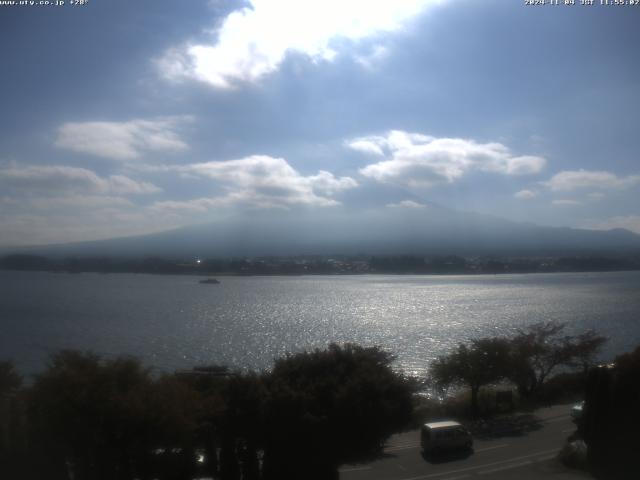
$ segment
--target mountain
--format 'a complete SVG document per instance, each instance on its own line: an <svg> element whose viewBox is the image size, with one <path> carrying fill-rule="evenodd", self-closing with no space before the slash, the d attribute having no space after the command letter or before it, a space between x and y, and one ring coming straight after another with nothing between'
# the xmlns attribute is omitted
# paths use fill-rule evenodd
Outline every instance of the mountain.
<svg viewBox="0 0 640 480"><path fill-rule="evenodd" d="M533 224L513 222L491 216L451 210L434 205L421 208L389 208L357 213L343 210L330 213L280 211L276 212L255 212L228 218L212 223L186 227L149 235L76 243L25 248L19 250L39 254L59 256L154 256L173 257L287 256L305 254L411 254L502 255L568 255L602 253L640 253L640 236L623 229L604 231L537 226Z"/></svg>

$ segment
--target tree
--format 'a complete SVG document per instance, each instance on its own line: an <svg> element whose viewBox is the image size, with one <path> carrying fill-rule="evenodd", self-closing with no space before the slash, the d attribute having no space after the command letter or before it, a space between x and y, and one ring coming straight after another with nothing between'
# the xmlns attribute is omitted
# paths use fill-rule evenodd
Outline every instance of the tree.
<svg viewBox="0 0 640 480"><path fill-rule="evenodd" d="M571 343L570 352L570 357L569 366L582 368L585 375L587 374L589 369L594 365L594 360L601 348L607 340L607 338L597 334L594 330L590 330L582 334L577 335Z"/></svg>
<svg viewBox="0 0 640 480"><path fill-rule="evenodd" d="M580 366L586 371L607 339L591 330L579 335L561 335L565 328L565 324L553 321L547 321L534 324L519 332L511 341L511 369L509 377L516 385L520 394L524 397L529 397L536 393L553 372L562 366L571 367Z"/></svg>
<svg viewBox="0 0 640 480"><path fill-rule="evenodd" d="M197 367L189 371L175 373L175 377L198 393L201 400L198 412L196 413L197 423L195 434L195 441L205 452L204 470L207 475L215 478L219 477L223 480L228 480L227 467L221 469L218 459L218 450L222 444L222 439L225 435L225 428L228 411L228 404L226 392L229 380L233 375L226 366L214 365ZM222 456L225 461L230 457L226 451Z"/></svg>
<svg viewBox="0 0 640 480"><path fill-rule="evenodd" d="M223 446L221 453L227 454L220 461L229 458L230 462L223 466L227 471L231 470L232 474L225 477L223 472L222 479L231 478L234 473L233 466L228 464L235 462L240 465L240 473L243 480L257 480L260 475L259 471L258 450L263 443L264 432L263 427L262 406L267 394L262 378L252 373L237 375L230 378L223 393L226 405L226 409L222 424Z"/></svg>
<svg viewBox="0 0 640 480"><path fill-rule="evenodd" d="M0 366L0 477L13 478L19 475L20 462L26 441L24 428L25 418L21 392L22 378L16 371L13 364L8 361L1 361Z"/></svg>
<svg viewBox="0 0 640 480"><path fill-rule="evenodd" d="M180 447L185 452L191 447L198 403L197 394L184 383L172 376L165 376L155 381L137 359L117 358L113 360L103 360L95 354L72 351L63 351L53 355L48 370L37 376L30 393L30 417L38 447L34 458L42 462L40 474L49 478L68 478L67 470L71 469L76 478L126 480L136 477L143 479L150 478L152 467L151 451L160 447ZM171 478L190 478L176 474ZM169 478L164 474L159 478Z"/></svg>
<svg viewBox="0 0 640 480"><path fill-rule="evenodd" d="M34 477L40 473L54 479L68 478L67 467L72 464L79 477L92 478L83 468L92 463L87 451L95 437L97 416L92 409L102 397L91 380L98 377L99 367L99 359L95 355L72 351L62 351L52 356L48 369L37 377L30 393L29 417L32 429L34 463L30 466L34 470Z"/></svg>
<svg viewBox="0 0 640 480"><path fill-rule="evenodd" d="M190 480L198 475L229 480L288 479L299 478L301 470L309 480L337 478L337 467L344 462L361 459L380 451L385 439L406 424L411 418L413 383L391 369L393 356L377 348L331 345L328 349L291 355L277 361L272 371L261 374L230 373L225 367L211 367L155 377L134 358L103 359L94 354L75 351L62 351L52 356L48 367L28 390L29 452L23 457L31 462L20 473L21 478L46 478L60 480L72 477L88 480Z"/></svg>
<svg viewBox="0 0 640 480"><path fill-rule="evenodd" d="M496 337L473 340L470 345L460 344L453 353L438 358L431 366L431 373L438 384L442 385L459 384L469 386L471 393L471 412L474 417L479 414L478 397L479 391L482 386L501 380L507 376L509 369L509 360L510 344L508 339Z"/></svg>
<svg viewBox="0 0 640 480"><path fill-rule="evenodd" d="M583 425L584 439L588 446L588 458L590 467L595 478L604 478L614 480L632 480L638 477L637 459L638 455L638 432L640 428L640 381L640 345L632 352L617 356L613 364L593 368L589 371L586 392Z"/></svg>
<svg viewBox="0 0 640 480"><path fill-rule="evenodd" d="M19 389L22 384L22 377L17 373L13 364L8 361L2 361L0 364L0 397L15 393Z"/></svg>
<svg viewBox="0 0 640 480"><path fill-rule="evenodd" d="M286 479L299 478L301 470L307 479L321 479L338 478L337 467L343 463L365 458L378 452L386 439L394 432L404 427L411 418L413 384L390 367L394 357L377 347L365 348L350 344L342 346L331 344L327 350L300 353L277 360L273 369L265 378L268 394L265 404L264 479Z"/></svg>

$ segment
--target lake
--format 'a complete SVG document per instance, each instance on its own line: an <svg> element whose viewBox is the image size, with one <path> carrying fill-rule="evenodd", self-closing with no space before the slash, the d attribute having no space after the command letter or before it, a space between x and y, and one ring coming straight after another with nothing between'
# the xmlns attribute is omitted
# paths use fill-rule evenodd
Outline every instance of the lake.
<svg viewBox="0 0 640 480"><path fill-rule="evenodd" d="M165 371L207 364L225 364L235 368L263 369L271 366L274 358L289 352L325 346L331 342L354 342L365 345L380 345L397 355L396 367L410 374L425 373L430 361L463 341L482 336L511 334L530 323L546 320L567 322L567 332L580 332L592 328L611 338L603 353L604 360L640 345L640 272L537 274L487 276L408 276L382 275L278 277L220 277L220 285L199 284L200 277L133 274L66 274L0 271L0 359L12 359L22 373L40 372L49 354L63 348L91 350L108 357L127 353L141 358L146 365Z"/></svg>

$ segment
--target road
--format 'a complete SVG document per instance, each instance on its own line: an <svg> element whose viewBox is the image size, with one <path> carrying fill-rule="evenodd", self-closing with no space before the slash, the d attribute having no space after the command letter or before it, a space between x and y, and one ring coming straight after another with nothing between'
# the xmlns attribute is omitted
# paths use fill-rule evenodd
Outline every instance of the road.
<svg viewBox="0 0 640 480"><path fill-rule="evenodd" d="M592 477L564 468L555 458L566 439L575 429L569 415L570 405L539 409L531 415L512 417L511 422L504 422L495 425L485 433L474 437L474 449L473 453L457 452L435 459L426 459L422 456L419 441L419 430L393 436L387 444L382 458L366 464L343 466L340 470L340 480L465 480L499 479L538 480L584 480Z"/></svg>

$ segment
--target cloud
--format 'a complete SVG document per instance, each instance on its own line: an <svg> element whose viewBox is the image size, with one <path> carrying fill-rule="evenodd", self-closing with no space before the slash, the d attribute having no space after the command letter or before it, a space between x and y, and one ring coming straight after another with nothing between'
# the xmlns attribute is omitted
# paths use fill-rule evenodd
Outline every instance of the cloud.
<svg viewBox="0 0 640 480"><path fill-rule="evenodd" d="M122 175L111 175L106 180L108 186L104 189L105 191L113 194L128 195L141 195L158 193L162 190L160 188L148 182L143 182L137 181Z"/></svg>
<svg viewBox="0 0 640 480"><path fill-rule="evenodd" d="M198 80L219 88L230 88L244 82L254 82L277 69L290 51L302 52L314 61L331 61L337 54L340 47L336 45L335 39L358 41L378 34L400 30L411 19L423 11L428 5L438 3L443 0L398 0L391 2L373 2L365 0L248 0L249 6L235 11L228 15L216 31L216 40L210 44L194 43L168 50L157 62L163 75L171 79L189 78ZM358 57L359 62L371 63L385 55L384 47L380 45L367 57Z"/></svg>
<svg viewBox="0 0 640 480"><path fill-rule="evenodd" d="M224 199L201 198L184 201L162 201L156 202L148 208L153 211L162 212L196 213L204 213L213 208L221 206L226 206Z"/></svg>
<svg viewBox="0 0 640 480"><path fill-rule="evenodd" d="M377 155L384 156L384 152L381 147L376 141L372 140L373 137L369 137L367 138L363 138L350 141L344 143L351 149L365 153Z"/></svg>
<svg viewBox="0 0 640 480"><path fill-rule="evenodd" d="M0 244L44 243L87 240L154 232L211 219L214 214L238 207L287 209L297 206L327 207L340 204L333 196L358 186L357 182L349 177L340 177L324 170L305 176L293 168L284 159L265 156L252 156L235 160L202 163L189 165L143 165L142 171L188 178L190 183L195 179L199 182L198 189L210 185L217 195L184 200L164 196L154 197L155 203L134 199L130 196L155 193L161 190L154 185L121 175L100 175L88 169L68 166L0 164L0 226Z"/></svg>
<svg viewBox="0 0 640 480"><path fill-rule="evenodd" d="M514 194L514 197L518 199L525 200L533 199L534 198L538 195L537 192L525 189L525 190L518 191L518 192Z"/></svg>
<svg viewBox="0 0 640 480"><path fill-rule="evenodd" d="M107 177L101 177L91 170L81 168L65 166L20 166L14 164L0 168L0 185L4 189L12 189L21 195L26 194L41 194L66 195L84 193L112 195L141 195L157 193L162 190L149 182L140 182L121 175L114 175Z"/></svg>
<svg viewBox="0 0 640 480"><path fill-rule="evenodd" d="M622 189L640 185L640 175L632 175L624 177L620 177L612 173L605 171L592 171L582 169L574 171L563 171L555 175L548 181L541 183L553 191L564 192L568 192L586 188L593 189Z"/></svg>
<svg viewBox="0 0 640 480"><path fill-rule="evenodd" d="M559 200L554 200L552 201L552 205L557 206L577 206L582 205L582 203L576 200L568 199L557 199Z"/></svg>
<svg viewBox="0 0 640 480"><path fill-rule="evenodd" d="M599 230L607 230L621 228L640 234L640 215L630 215L628 216L616 216L603 220L593 221L584 227Z"/></svg>
<svg viewBox="0 0 640 480"><path fill-rule="evenodd" d="M228 192L224 197L209 199L200 199L187 205L180 203L172 203L172 208L208 208L215 206L241 204L264 208L285 208L295 205L323 206L332 206L340 204L331 197L340 192L358 186L357 182L349 177L337 177L326 171L319 171L316 175L303 176L290 166L285 159L261 155L255 155L241 159L224 161L214 161L184 166L171 167L181 173L200 176L214 180Z"/></svg>
<svg viewBox="0 0 640 480"><path fill-rule="evenodd" d="M397 203L395 203L387 204L386 207L391 208L403 208L420 209L428 207L424 204L419 203L411 200L404 200Z"/></svg>
<svg viewBox="0 0 640 480"><path fill-rule="evenodd" d="M164 152L173 153L185 151L189 148L186 143L181 139L176 130L183 123L191 121L191 117L169 117L146 120L140 119L123 122L72 122L66 123L59 127L55 143L57 147L113 160L121 161L132 160L140 157L147 152Z"/></svg>
<svg viewBox="0 0 640 480"><path fill-rule="evenodd" d="M29 199L29 205L40 210L56 210L61 208L68 209L87 209L92 210L100 208L128 208L134 205L131 201L126 198L108 195L107 196L95 195L71 195L59 197L37 197Z"/></svg>
<svg viewBox="0 0 640 480"><path fill-rule="evenodd" d="M359 55L355 56L355 61L359 64L365 68L369 70L374 70L376 66L386 59L390 53L388 48L381 45L375 45L371 50L371 51L366 54Z"/></svg>
<svg viewBox="0 0 640 480"><path fill-rule="evenodd" d="M534 156L513 156L507 147L499 143L478 143L472 140L453 138L439 138L396 130L381 136L371 136L356 138L345 143L348 147L362 152L383 155L386 159L360 169L360 174L381 182L405 184L410 186L427 187L439 183L451 183L472 171L492 172L507 175L522 175L538 173L544 168L546 162L545 158Z"/></svg>

